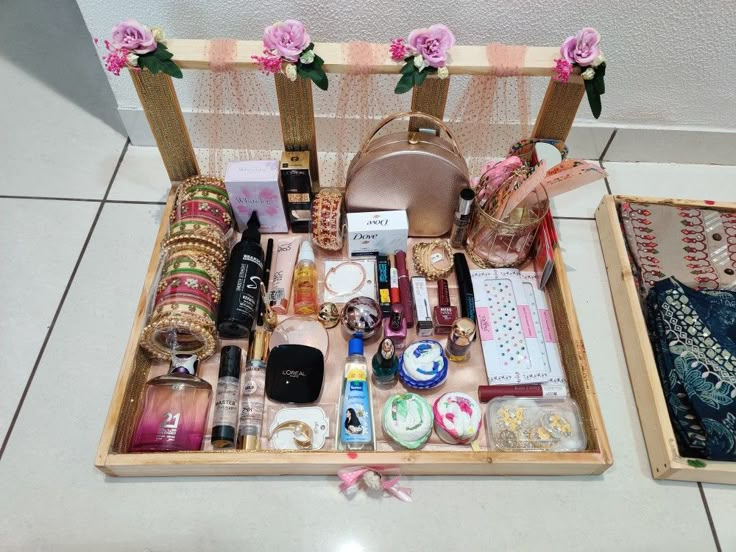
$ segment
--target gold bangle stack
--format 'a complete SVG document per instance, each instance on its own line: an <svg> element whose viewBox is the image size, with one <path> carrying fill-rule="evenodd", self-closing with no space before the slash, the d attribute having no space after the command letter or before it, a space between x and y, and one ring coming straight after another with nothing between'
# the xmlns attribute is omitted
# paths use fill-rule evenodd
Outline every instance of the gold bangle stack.
<svg viewBox="0 0 736 552"><path fill-rule="evenodd" d="M196 175L182 182L177 192L176 203L171 215L169 232L162 245L165 257L148 324L141 334L141 346L156 359L169 360L173 354L195 354L201 359L206 359L214 353L217 345L216 314L220 296L220 289L229 251L228 241L232 231L232 217L229 199L222 179Z"/></svg>
<svg viewBox="0 0 736 552"><path fill-rule="evenodd" d="M343 192L337 188L322 188L313 200L311 212L312 240L314 244L323 249L333 251L341 250L343 245L344 215Z"/></svg>
<svg viewBox="0 0 736 552"><path fill-rule="evenodd" d="M429 280L436 280L445 278L452 272L454 264L452 249L448 240L442 240L439 239L428 242L419 242L415 243L412 249L412 255L415 271ZM433 261L433 254L441 254L441 259Z"/></svg>

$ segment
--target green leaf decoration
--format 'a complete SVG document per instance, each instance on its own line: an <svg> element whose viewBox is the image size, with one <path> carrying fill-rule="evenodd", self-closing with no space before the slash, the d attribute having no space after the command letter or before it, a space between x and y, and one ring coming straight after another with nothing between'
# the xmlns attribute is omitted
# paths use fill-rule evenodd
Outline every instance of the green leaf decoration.
<svg viewBox="0 0 736 552"><path fill-rule="evenodd" d="M312 41L301 53L302 55L307 52L314 49L314 44Z"/></svg>
<svg viewBox="0 0 736 552"><path fill-rule="evenodd" d="M708 465L707 464L701 460L697 459L688 459L687 462L689 466L696 468L704 468Z"/></svg>
<svg viewBox="0 0 736 552"><path fill-rule="evenodd" d="M151 54L156 56L160 60L164 61L169 60L173 58L173 54L163 45L159 44L156 50Z"/></svg>
<svg viewBox="0 0 736 552"><path fill-rule="evenodd" d="M139 67L147 69L154 75L162 70L162 65L160 61L156 56L152 55L143 55L138 58Z"/></svg>
<svg viewBox="0 0 736 552"><path fill-rule="evenodd" d="M584 80L586 92L590 107L594 117L597 119L599 118L602 110L600 95L594 84L593 80Z"/></svg>
<svg viewBox="0 0 736 552"><path fill-rule="evenodd" d="M175 78L182 78L183 76L181 69L174 62L170 60L165 61L161 62L161 71Z"/></svg>
<svg viewBox="0 0 736 552"><path fill-rule="evenodd" d="M418 71L414 73L414 80L415 86L419 86L423 83L430 71L429 69L425 69L422 71Z"/></svg>
<svg viewBox="0 0 736 552"><path fill-rule="evenodd" d="M402 94L408 92L414 85L414 72L410 73L403 74L401 78L397 84L394 91L397 94Z"/></svg>
<svg viewBox="0 0 736 552"><path fill-rule="evenodd" d="M321 90L328 90L328 79L326 74L321 67L314 63L307 64L297 63L297 74L303 78L312 80Z"/></svg>
<svg viewBox="0 0 736 552"><path fill-rule="evenodd" d="M316 66L317 68L321 68L324 64L324 59L319 56L315 54L314 59L312 65Z"/></svg>
<svg viewBox="0 0 736 552"><path fill-rule="evenodd" d="M400 72L402 75L415 73L416 69L416 68L413 62L413 57L410 62L408 62L401 68Z"/></svg>
<svg viewBox="0 0 736 552"><path fill-rule="evenodd" d="M592 81L599 95L603 95L605 92L604 75L598 72L597 71Z"/></svg>

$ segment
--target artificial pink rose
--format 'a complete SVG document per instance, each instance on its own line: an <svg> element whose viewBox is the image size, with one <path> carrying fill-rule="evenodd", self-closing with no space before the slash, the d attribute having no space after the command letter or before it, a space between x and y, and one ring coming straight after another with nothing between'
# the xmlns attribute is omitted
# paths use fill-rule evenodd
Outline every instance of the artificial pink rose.
<svg viewBox="0 0 736 552"><path fill-rule="evenodd" d="M568 37L562 45L560 52L564 59L572 64L576 63L583 67L591 65L594 60L600 55L600 47L599 49L600 35L594 28L584 28L577 32L575 36Z"/></svg>
<svg viewBox="0 0 736 552"><path fill-rule="evenodd" d="M447 54L449 49L455 45L455 38L452 32L444 25L440 24L436 24L426 29L416 29L409 34L408 43L419 55L420 53L429 66L436 68L444 67L447 60Z"/></svg>
<svg viewBox="0 0 736 552"><path fill-rule="evenodd" d="M306 31L303 23L296 20L287 20L283 22L278 22L273 25L266 28L264 32L263 42L265 47L273 51L282 58L292 62L297 62L302 51L309 46L311 40Z"/></svg>
<svg viewBox="0 0 736 552"><path fill-rule="evenodd" d="M129 19L121 22L114 26L112 30L112 38L111 42L116 49L126 49L140 55L156 50L157 45L152 33L149 28L133 19Z"/></svg>

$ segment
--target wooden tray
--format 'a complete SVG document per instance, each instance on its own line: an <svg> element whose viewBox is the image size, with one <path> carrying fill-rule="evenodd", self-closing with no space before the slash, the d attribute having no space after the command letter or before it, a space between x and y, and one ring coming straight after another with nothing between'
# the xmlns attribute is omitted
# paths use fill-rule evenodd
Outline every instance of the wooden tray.
<svg viewBox="0 0 736 552"><path fill-rule="evenodd" d="M127 453L137 404L149 375L151 364L139 346L139 335L145 324L145 309L159 265L161 239L165 234L174 197L171 192L167 202L128 344L97 454L96 466L107 474L122 476L231 475L335 474L339 468L351 465L377 465L398 466L406 474L552 475L581 475L600 474L612 465L612 458L589 368L560 252L555 252L556 271L548 286L548 298L552 309L560 347L572 397L577 401L581 411L588 440L587 451L572 453L530 453L474 452L460 446L458 450L369 452L353 456L343 452L210 451L170 453Z"/></svg>
<svg viewBox="0 0 736 552"><path fill-rule="evenodd" d="M736 203L725 203L628 196L609 196L604 197L596 212L596 218L601 245L606 265L611 292L631 382L648 453L652 474L655 479L666 479L715 483L736 484L736 462L703 461L680 456L655 361L653 350L649 340L644 314L641 308L635 280L629 258L618 212L618 205L623 202L634 202L736 211Z"/></svg>

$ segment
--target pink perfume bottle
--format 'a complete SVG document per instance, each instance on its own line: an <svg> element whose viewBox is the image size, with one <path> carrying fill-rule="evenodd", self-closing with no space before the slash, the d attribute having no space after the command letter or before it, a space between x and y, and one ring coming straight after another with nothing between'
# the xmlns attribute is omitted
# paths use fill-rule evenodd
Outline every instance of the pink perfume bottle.
<svg viewBox="0 0 736 552"><path fill-rule="evenodd" d="M396 303L391 306L391 313L389 318L384 319L383 323L384 337L391 339L397 352L401 351L405 348L407 333L407 321L404 316L403 307L400 303Z"/></svg>
<svg viewBox="0 0 736 552"><path fill-rule="evenodd" d="M169 373L149 380L145 386L143 400L135 430L131 441L130 452L160 452L200 450L204 436L212 391L211 385L206 381L196 376L198 361L195 355L187 357L173 356Z"/></svg>

